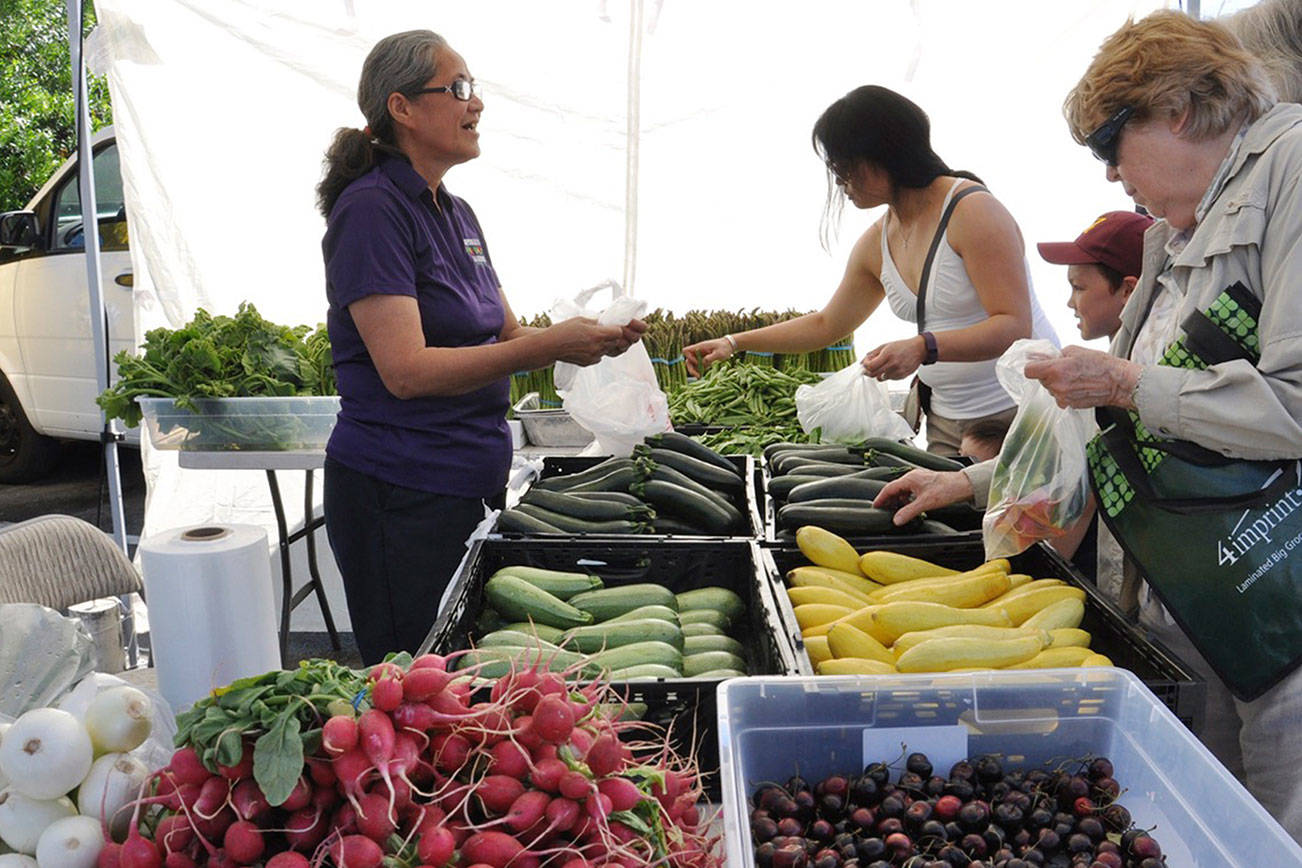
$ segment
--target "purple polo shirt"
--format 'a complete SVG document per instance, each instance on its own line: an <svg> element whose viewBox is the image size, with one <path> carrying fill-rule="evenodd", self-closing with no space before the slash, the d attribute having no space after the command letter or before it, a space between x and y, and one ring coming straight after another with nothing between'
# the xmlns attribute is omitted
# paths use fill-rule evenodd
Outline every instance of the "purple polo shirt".
<svg viewBox="0 0 1302 868"><path fill-rule="evenodd" d="M402 158L382 154L378 165L346 188L332 208L323 244L329 306L327 321L341 402L338 421L326 448L327 456L359 472L408 488L464 497L489 497L504 489L513 449L505 419L509 401L509 381L505 377L473 392L447 397L396 398L383 384L348 309L349 303L376 293L416 297L427 346L460 347L495 343L505 323L498 282L476 217L466 203L439 186L437 206L425 180Z"/></svg>

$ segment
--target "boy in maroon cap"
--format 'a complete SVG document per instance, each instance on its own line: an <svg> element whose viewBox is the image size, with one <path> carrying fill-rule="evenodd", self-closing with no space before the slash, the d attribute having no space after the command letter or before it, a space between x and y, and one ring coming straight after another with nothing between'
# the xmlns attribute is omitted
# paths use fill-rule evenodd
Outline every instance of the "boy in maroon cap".
<svg viewBox="0 0 1302 868"><path fill-rule="evenodd" d="M1071 295L1067 305L1075 312L1082 339L1112 338L1120 327L1120 313L1137 282L1142 268L1143 235L1153 221L1151 217L1128 211L1111 211L1100 216L1072 242L1038 243L1037 247L1043 259L1054 264L1067 265Z"/></svg>

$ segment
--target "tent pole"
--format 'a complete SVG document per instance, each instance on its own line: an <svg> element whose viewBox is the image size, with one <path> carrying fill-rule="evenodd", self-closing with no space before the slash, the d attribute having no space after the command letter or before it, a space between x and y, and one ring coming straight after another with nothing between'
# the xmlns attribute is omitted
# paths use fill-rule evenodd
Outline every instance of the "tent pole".
<svg viewBox="0 0 1302 868"><path fill-rule="evenodd" d="M78 150L78 177L82 214L83 236L89 293L90 319L93 341L98 393L108 389L110 359L105 308L101 284L100 245L90 138L90 124L83 54L82 19L82 0L66 0L69 34L69 42ZM115 424L106 419L101 409L102 430L101 435L109 489L110 511L113 537L124 553L128 553L117 444L123 438Z"/></svg>
<svg viewBox="0 0 1302 868"><path fill-rule="evenodd" d="M630 296L635 296L636 258L637 247L640 132L640 90L643 26L643 0L633 0L629 5L630 22L629 27L627 81L625 245L623 289Z"/></svg>

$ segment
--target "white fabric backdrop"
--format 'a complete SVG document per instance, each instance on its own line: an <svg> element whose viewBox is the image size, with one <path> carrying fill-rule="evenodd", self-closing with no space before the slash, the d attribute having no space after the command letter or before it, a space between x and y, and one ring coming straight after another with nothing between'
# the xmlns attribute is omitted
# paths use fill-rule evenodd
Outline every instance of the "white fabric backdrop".
<svg viewBox="0 0 1302 868"><path fill-rule="evenodd" d="M108 73L130 214L139 332L161 324L180 326L199 305L226 314L247 299L273 321L317 323L326 314L319 244L324 225L313 204L322 153L335 127L363 125L353 97L362 58L378 37L402 29L428 26L447 37L486 88L480 158L449 173L447 184L475 206L512 306L521 315L544 311L555 298L624 272L629 26L635 3L643 4L635 293L664 308L815 308L833 292L851 243L878 214L847 211L834 249L823 251L817 230L827 183L808 136L825 105L860 83L879 83L909 95L931 114L935 149L954 167L977 171L1021 223L1039 301L1065 341L1078 336L1066 302L1065 270L1039 261L1035 240L1070 240L1101 211L1131 206L1118 186L1105 183L1102 166L1069 138L1060 103L1104 37L1126 19L1172 3L1138 0L1048 3L1038 0L812 0L802 3L666 0L585 0L581 2L373 0L95 0L100 25L90 47L92 67ZM261 473L178 471L171 456L146 450L150 493L144 533L199 521L255 521L270 526L269 500ZM856 333L859 352L911 331L883 308ZM292 516L302 492L287 483L283 494Z"/></svg>

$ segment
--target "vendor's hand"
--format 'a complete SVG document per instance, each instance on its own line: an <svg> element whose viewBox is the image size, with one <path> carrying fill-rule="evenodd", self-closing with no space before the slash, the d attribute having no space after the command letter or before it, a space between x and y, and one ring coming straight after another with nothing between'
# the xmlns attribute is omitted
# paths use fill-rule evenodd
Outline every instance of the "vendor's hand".
<svg viewBox="0 0 1302 868"><path fill-rule="evenodd" d="M617 355L627 349L629 344L625 336L625 327L600 325L595 320L584 317L574 317L548 327L544 333L552 344L552 355L555 360L567 362L581 366L587 366L597 362L607 355Z"/></svg>
<svg viewBox="0 0 1302 868"><path fill-rule="evenodd" d="M906 378L915 372L926 358L926 346L921 335L907 339L883 344L868 353L861 362L866 375L879 380L894 380Z"/></svg>
<svg viewBox="0 0 1302 868"><path fill-rule="evenodd" d="M1114 406L1126 409L1135 409L1132 396L1143 366L1101 351L1074 346L1064 348L1060 357L1029 362L1024 369L1026 377L1040 381L1055 399L1060 407L1086 409L1101 406Z"/></svg>
<svg viewBox="0 0 1302 868"><path fill-rule="evenodd" d="M699 377L706 367L715 362L728 359L734 354L731 343L725 338L717 338L696 343L683 348L683 354L689 375Z"/></svg>
<svg viewBox="0 0 1302 868"><path fill-rule="evenodd" d="M927 510L969 500L974 496L970 480L964 473L957 471L944 472L925 469L916 469L885 485L871 504L876 508L896 509L893 520L897 526L905 525Z"/></svg>

